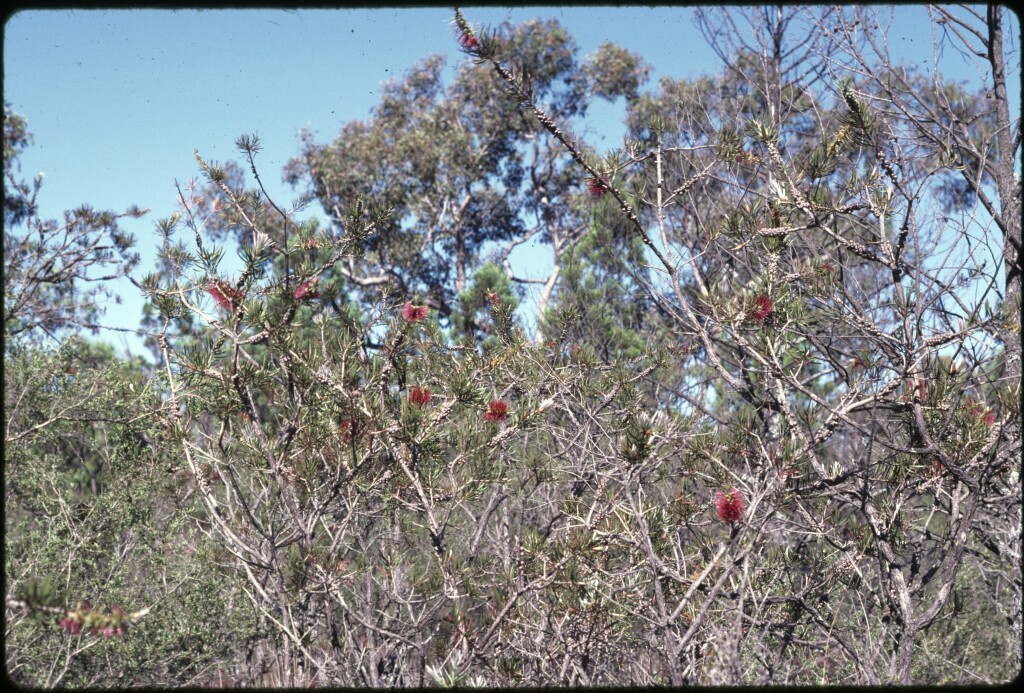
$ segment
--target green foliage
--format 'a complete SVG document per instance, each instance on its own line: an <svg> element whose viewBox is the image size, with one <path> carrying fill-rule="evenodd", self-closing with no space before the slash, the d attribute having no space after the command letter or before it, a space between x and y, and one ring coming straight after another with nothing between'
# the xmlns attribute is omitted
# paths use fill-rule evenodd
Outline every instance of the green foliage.
<svg viewBox="0 0 1024 693"><path fill-rule="evenodd" d="M616 233L615 227L596 222L583 236L563 262L560 286L548 311L543 333L545 339L562 349L591 349L605 363L621 359L635 359L645 352L654 340L657 322L652 323L647 298L632 278L626 264L644 254L638 240L630 242Z"/></svg>
<svg viewBox="0 0 1024 693"><path fill-rule="evenodd" d="M850 129L852 141L862 146L872 146L878 134L878 126L872 112L848 82L844 82L839 85L840 92L847 108L847 112L843 120L844 124Z"/></svg>
<svg viewBox="0 0 1024 693"><path fill-rule="evenodd" d="M595 95L612 100L622 94L627 100L632 101L639 97L639 89L646 81L651 68L643 62L641 57L609 42L601 43L596 53L588 59L583 71L591 81L590 91Z"/></svg>
<svg viewBox="0 0 1024 693"><path fill-rule="evenodd" d="M3 155L4 177L3 187L4 193L4 224L6 228L20 224L30 213L32 209L29 186L24 183L11 183L19 169L18 157L32 142L32 135L28 132L26 120L10 108L5 100L4 109ZM13 188L7 187L13 184Z"/></svg>
<svg viewBox="0 0 1024 693"><path fill-rule="evenodd" d="M5 449L5 571L9 592L26 603L32 626L16 617L7 645L9 673L22 685L82 687L104 681L113 686L147 681L153 684L190 681L212 664L230 660L236 655L231 641L245 631L246 609L229 609L223 584L204 559L204 544L191 527L194 504L185 502L187 487L176 468L180 459L151 413L160 407L141 363L120 360L107 345L71 340L56 352L25 344L10 346L6 360L5 399L7 442ZM76 638L59 632L51 607L60 613L86 599L107 609L118 603L131 612L149 608L151 612L129 627L129 636L75 653ZM197 551L182 553L178 548L191 543Z"/></svg>
<svg viewBox="0 0 1024 693"><path fill-rule="evenodd" d="M475 273L468 288L458 296L457 307L451 319L458 337L472 337L475 341L479 341L485 353L496 349L499 343L508 343L512 338L512 317L519 303L509 278L500 267L492 263L486 263ZM489 332L495 332L491 336L487 336Z"/></svg>

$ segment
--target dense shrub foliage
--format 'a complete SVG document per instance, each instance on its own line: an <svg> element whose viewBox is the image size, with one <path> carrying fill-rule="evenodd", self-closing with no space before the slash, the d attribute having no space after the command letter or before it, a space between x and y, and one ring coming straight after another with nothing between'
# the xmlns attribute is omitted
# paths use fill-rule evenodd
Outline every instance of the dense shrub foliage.
<svg viewBox="0 0 1024 693"><path fill-rule="evenodd" d="M873 12L763 8L698 11L699 23L727 66L718 76L648 84L641 58L608 43L582 63L572 39L555 21L485 29L456 11L454 27L465 60L451 84L443 83L440 58L429 58L387 87L371 119L345 124L330 144L307 139L285 174L327 218L300 222L261 189L255 135L238 138L243 165L198 163L205 182L179 188L180 212L160 222L160 266L140 281L151 301L147 324L157 366L119 359L109 349L74 336L86 261L135 270L114 213L68 216L64 226L95 241L96 256L27 241L38 228L57 238L62 227L34 216L34 188L6 167L5 245L18 251L5 288L5 500L8 674L33 686L212 685L432 685L853 684L1002 682L1020 668L1020 184L1013 171L1021 140L1006 97L1005 13L931 9L935 24L969 28L984 45L985 84L974 91L899 68L861 27L878 27ZM594 97L625 102L628 134L623 148L599 155L577 136ZM24 121L5 109L5 162L29 142ZM527 242L547 253L542 277L509 258ZM226 244L238 247L245 264L237 274L221 269ZM44 318L26 297L49 295L65 308ZM30 269L51 261L66 269L55 282ZM43 330L58 337L59 349L39 341Z"/></svg>

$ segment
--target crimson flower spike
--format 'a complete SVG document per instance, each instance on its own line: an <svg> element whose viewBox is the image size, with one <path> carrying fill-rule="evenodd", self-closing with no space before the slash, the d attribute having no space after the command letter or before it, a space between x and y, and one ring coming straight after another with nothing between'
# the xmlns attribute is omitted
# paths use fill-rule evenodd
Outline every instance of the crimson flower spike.
<svg viewBox="0 0 1024 693"><path fill-rule="evenodd" d="M316 287L317 279L313 279L301 282L294 291L294 297L296 300L309 299L314 299L319 298L320 294Z"/></svg>
<svg viewBox="0 0 1024 693"><path fill-rule="evenodd" d="M770 316L774 310L774 305L770 297L766 295L759 295L754 302L754 307L749 316L757 322L762 322Z"/></svg>
<svg viewBox="0 0 1024 693"><path fill-rule="evenodd" d="M229 312L233 312L241 302L243 295L241 290L222 280L210 279L206 287L207 291L222 308Z"/></svg>
<svg viewBox="0 0 1024 693"><path fill-rule="evenodd" d="M588 191L591 196L595 198L599 198L606 194L609 190L609 183L607 177L602 177L600 178L588 178L587 183Z"/></svg>
<svg viewBox="0 0 1024 693"><path fill-rule="evenodd" d="M422 407L430 403L432 398L432 394L429 388L425 387L414 386L410 389L408 397L409 402L415 406Z"/></svg>
<svg viewBox="0 0 1024 693"><path fill-rule="evenodd" d="M731 524L740 521L743 517L745 509L745 502L743 497L739 491L732 487L729 491L725 492L718 490L716 500L716 513L720 520Z"/></svg>
<svg viewBox="0 0 1024 693"><path fill-rule="evenodd" d="M406 321L416 323L426 318L429 312L428 305L418 306L413 305L411 301L407 301L402 308L402 316Z"/></svg>
<svg viewBox="0 0 1024 693"><path fill-rule="evenodd" d="M501 400L493 400L489 403L487 411L484 414L484 418L489 421L496 422L502 422L506 419L508 411L508 404Z"/></svg>

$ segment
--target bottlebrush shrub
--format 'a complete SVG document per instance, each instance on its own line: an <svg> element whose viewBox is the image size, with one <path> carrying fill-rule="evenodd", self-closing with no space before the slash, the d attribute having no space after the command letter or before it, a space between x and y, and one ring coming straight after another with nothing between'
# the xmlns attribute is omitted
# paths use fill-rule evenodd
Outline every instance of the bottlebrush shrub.
<svg viewBox="0 0 1024 693"><path fill-rule="evenodd" d="M982 424L986 427L990 427L996 422L996 417L986 404L974 401L973 398L969 398L965 404L965 415L970 418L974 418L978 422Z"/></svg>
<svg viewBox="0 0 1024 693"><path fill-rule="evenodd" d="M245 289L247 311L229 324L203 323L187 289L212 274L213 249L167 264L182 276L161 275L165 405L158 412L167 434L182 444L181 465L196 468L208 462L223 470L226 483L194 490L203 510L194 526L222 548L232 587L266 616L263 638L246 646L284 678L299 671L325 685L420 685L424 673L458 661L492 685L809 681L830 670L862 681L902 681L903 658L919 656L912 627L942 612L932 608L955 584L947 559L970 546L978 513L1007 531L1015 521L992 502L995 488L980 449L956 486L944 479L911 477L888 483L879 470L897 456L924 454L908 447L900 419L921 405L899 400L910 367L942 349L976 358L948 402L982 390L984 349L967 348L967 332L945 335L946 283L915 293L912 321L892 277L931 277L932 264L895 269L873 234L878 227L875 181L861 182L864 157L874 156L884 183L887 152L856 96L801 112L813 129L767 120L734 124L764 166L741 168L719 158L711 125L736 120L735 111L692 117L720 100L686 101L689 87L630 105L631 128L643 141L610 155L623 194L607 204L580 204L579 183L594 175L591 155L541 105L581 114L584 104L557 90L573 51L563 33L536 23L519 33L501 31L472 59L459 98L474 102L443 102L459 115L508 118L493 153L513 170L511 192L556 171L561 205L544 222L560 263L529 335L511 309L509 322L483 319L501 278L510 281L498 264L486 281L474 286L472 262L444 286L453 258L451 235L433 245L426 233L412 247L386 244L408 220L373 219L352 202L339 234L317 236L317 255L299 269L285 256L287 226L263 244L254 243L238 284ZM376 169L401 143L358 140L373 157L353 162L347 147L310 148L324 209L339 210L359 193L357 182L329 190L353 163ZM451 209L468 170L431 158L431 178L408 186L423 209ZM307 312L278 287L316 275L343 285L336 302ZM801 164L822 131L837 142L835 177L809 183ZM392 92L375 119L415 113L424 72ZM826 295L807 264L819 256L842 258L847 284ZM833 576L839 553L864 577L858 592ZM630 56L571 73L581 79L628 67ZM926 238L908 238L900 263L922 263ZM504 227L487 239L504 252L526 237ZM837 108L860 128L859 138L835 138ZM788 330L751 329L750 321L769 322L784 301ZM395 291L432 297L427 307L395 302ZM743 490L714 488L715 479L744 479ZM893 195L928 186L904 186L894 168ZM411 388L431 383L431 407ZM758 523L749 522L749 498L759 498ZM1006 584L1016 568L1002 562L997 570ZM496 56L516 56L527 65L505 65ZM880 634L867 654L864 632Z"/></svg>
<svg viewBox="0 0 1024 693"><path fill-rule="evenodd" d="M764 543L753 560L766 583L775 575L826 575L826 561L803 558L812 545L827 555L833 536L852 536L866 526L872 559L858 555L857 573L869 576L858 589L844 590L838 613L853 614L867 589L884 607L885 615L849 619L849 643L876 626L900 642L883 665L869 664L852 652L843 656L856 677L909 681L918 642L889 625L907 617L899 609L934 614L933 586L901 584L899 600L892 597L890 576L914 559L939 571L940 557L925 540L935 511L957 526L974 522L939 497L962 497L947 487L933 494L935 483L906 475L893 484L878 472L909 453L900 417L913 414L926 448L943 447L942 437L957 429L957 404L969 384L951 386L946 404L901 403L900 382L909 365L946 353L964 354L973 338L985 343L966 370L974 386L995 387L996 353L993 324L951 328L943 306L964 301L955 279L966 266L943 269L945 288L935 289L929 278L927 250L894 273L890 261L874 251L877 224L845 182L859 175L849 153L867 146L882 172L870 192L905 210L936 202L923 190L897 195L901 175L877 137L897 126L844 81L840 118L802 141L800 156L790 136L796 124L786 116L721 119L714 129L687 115L700 97L677 107L681 85L665 85L649 102L630 111L639 137L657 136L627 145L608 166L637 194L623 201L611 224L643 248L643 260L630 267L648 266L645 297L662 312L677 348L684 332L698 342L701 356L690 372L697 382L687 392L695 395L714 422L701 421L680 446L680 466L653 451L635 470L634 509L643 504L649 474L677 475L682 508L696 469L706 468L713 478L725 470L783 484L784 492L767 496L769 525L783 518L803 527L813 539L785 540L784 555L800 546L799 568L780 560ZM582 170L588 169L588 154L548 110L522 69L498 54L486 61L516 103L521 105ZM967 448L958 489L970 488L974 507L1013 536L1019 536L1020 517L981 503L977 488L993 488L991 470L1009 455L1008 438L991 430L990 448ZM566 554L571 555L590 543L630 534L630 522L616 515L597 525L590 519ZM711 500L735 526L730 541L744 542L763 531L738 521L745 499L729 490ZM602 289L578 302L589 311L613 286L604 264L587 279ZM913 276L914 327L907 323L906 305L883 297L900 294L908 270ZM797 515L812 486L821 491L812 504L833 522L812 522ZM740 322L775 325L784 291L787 330L740 330ZM741 283L763 285L738 314L733 305ZM807 265L822 257L842 258L843 285L834 266L810 273ZM946 533L941 551L961 550L970 536ZM735 157L745 151L755 151L759 167L736 167ZM813 590L835 604L833 580L822 579ZM738 682L755 670L768 681L776 673L755 667L725 679ZM788 487L782 474L792 467L807 471ZM658 190L686 192L674 208ZM658 319L645 324L647 339L656 340ZM826 229L815 225L827 213L838 225ZM653 519L634 520L653 536ZM1018 569L1003 562L1001 575L1019 575ZM527 554L544 539L522 540ZM597 332L592 343L608 344L607 332ZM714 666L741 659L724 653ZM659 430L652 437L654 445L672 433ZM718 186L725 180L740 181L728 192ZM919 232L904 226L899 242ZM671 401L670 388L651 387ZM973 411L973 421L985 427L983 414ZM749 643L721 632L722 641ZM939 581L950 588L952 570ZM587 426L577 416L569 426ZM946 422L935 428L929 416ZM592 179L587 191L600 192ZM710 34L717 25L705 19Z"/></svg>
<svg viewBox="0 0 1024 693"><path fill-rule="evenodd" d="M944 458L947 463L974 468L983 461L978 455L983 452L997 420L995 414L986 404L963 392L968 382L968 374L951 363L938 359L928 363L918 377L906 384L900 400L906 408L901 420L910 447L917 449L937 446L940 455L897 456L898 461L889 471L890 478L904 478L913 471L914 476L923 471L944 468L940 460Z"/></svg>
<svg viewBox="0 0 1024 693"><path fill-rule="evenodd" d="M621 459L617 438L605 435L630 416L639 417L636 389L622 388L622 372L597 369L587 360L565 362L562 354L529 342L513 317L484 353L465 349L429 325L414 338L404 324L422 318L419 305L405 304L399 322L388 322L383 300L350 323L356 313L307 315L293 311L295 302L272 291L281 281L267 275L249 285L249 302L265 314L260 322L247 313L235 325L211 321L209 343L224 338L223 352L203 354L168 348L171 399L191 402L175 425L191 432L183 440L182 466L199 470L209 459L228 473L225 486L198 483L193 492L223 520L202 525L203 533L237 559L233 588L247 590L269 611L283 598L305 601L307 626L329 642L331 629L344 627L353 638L338 651L346 666L317 665L325 680L356 682L354 671L395 683L421 658L432 665L470 643L488 653L525 638L549 616L538 613L521 623L500 612L522 580L534 590L548 590L552 603L541 608L552 616L565 604L607 620L615 607L602 596L588 607L570 582L549 583L550 569L568 578L568 570L615 575L609 588L636 609L651 599L650 587L611 570L614 565L637 562L647 549L637 521L643 516L659 555L669 555L672 535L686 518L637 514L622 505L636 474L659 474L655 463L669 449L649 411L645 454L630 464ZM343 604L358 604L390 615L389 627L410 641L416 633L432 633L425 652L400 644L391 663L380 668L361 659L362 642L378 637L372 623L353 619ZM565 428L581 415L598 426L579 430L572 443L601 473L592 483L601 493L572 491L588 471L559 452L568 441ZM266 657L277 656L291 636L283 624L272 626L257 648ZM522 535L528 551L520 574L504 572L499 557L513 550ZM544 540L534 539L533 519L540 510L551 518L565 512ZM265 553L269 528L283 527L293 539L286 549ZM680 493L677 479L661 476L648 491L668 501ZM507 399L486 399L485 392L514 392L518 415L514 422ZM507 513L511 535L499 536L488 529ZM679 350L666 348L645 358L665 365ZM398 611L390 606L414 596L425 607ZM601 548L607 531L620 532L625 544ZM271 327L263 341L240 338L261 325ZM605 653L628 665L618 644ZM413 427L404 416L411 406L419 412ZM181 310L188 310L187 294L174 294ZM368 350L363 335L375 335L376 347Z"/></svg>
<svg viewBox="0 0 1024 693"><path fill-rule="evenodd" d="M75 609L64 612L61 608L54 606L55 594L50 580L30 580L20 588L21 597L7 599L7 607L20 609L38 619L45 620L47 616L61 616L58 621L60 629L72 635L85 634L98 635L108 638L124 635L130 623L146 615L149 611L149 607L130 615L125 613L118 604L114 604L108 612L101 609L92 608L88 602L84 601Z"/></svg>

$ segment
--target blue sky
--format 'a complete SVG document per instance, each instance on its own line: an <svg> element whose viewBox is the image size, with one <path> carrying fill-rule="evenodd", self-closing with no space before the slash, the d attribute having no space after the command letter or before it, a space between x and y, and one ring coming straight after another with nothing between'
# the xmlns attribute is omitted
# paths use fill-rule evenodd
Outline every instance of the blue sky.
<svg viewBox="0 0 1024 693"><path fill-rule="evenodd" d="M27 178L42 170L46 175L40 203L44 216L59 217L62 211L87 203L98 209L122 210L133 204L152 210L142 220L128 220L123 226L137 236L143 259L140 275L153 266L156 221L176 209L175 179L183 183L199 174L192 152L197 149L207 161L239 160L232 143L243 133L258 132L265 146L256 163L272 197L288 203L297 193L281 182L282 167L298 150L297 132L312 129L318 142L330 141L344 122L366 117L378 100L382 82L399 77L416 62L433 53L447 54L449 76L464 57L453 40L450 7L396 8L369 10L88 10L23 11L10 17L4 28L4 99L27 120L35 144L21 156L22 175ZM716 72L721 66L694 23L691 9L683 7L466 8L462 9L471 23L493 25L507 19L517 23L534 17L558 19L576 40L582 57L594 52L603 41L611 41L639 54L654 68L653 76L692 77ZM889 40L912 63L931 59L931 31L920 7L900 7L897 27L907 33ZM588 121L590 143L610 149L621 139L621 107L596 107ZM111 308L104 323L134 327L141 313L141 300L128 285L123 306ZM139 353L138 344L112 332L104 338Z"/></svg>

